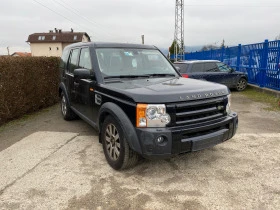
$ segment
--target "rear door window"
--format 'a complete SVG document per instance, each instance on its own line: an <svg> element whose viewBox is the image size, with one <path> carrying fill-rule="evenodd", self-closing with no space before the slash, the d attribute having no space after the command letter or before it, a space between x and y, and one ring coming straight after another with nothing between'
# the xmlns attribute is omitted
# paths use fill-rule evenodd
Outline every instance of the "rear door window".
<svg viewBox="0 0 280 210"><path fill-rule="evenodd" d="M209 63L205 63L204 66L204 71L207 72L218 72L219 70L216 64L217 63L210 62Z"/></svg>
<svg viewBox="0 0 280 210"><path fill-rule="evenodd" d="M68 68L69 72L72 73L74 72L75 71L73 70L78 68L78 63L79 53L80 49L73 49L71 52L70 61L69 59Z"/></svg>
<svg viewBox="0 0 280 210"><path fill-rule="evenodd" d="M79 64L79 68L92 69L92 66L90 57L90 53L89 48L82 48L81 50Z"/></svg>
<svg viewBox="0 0 280 210"><path fill-rule="evenodd" d="M192 65L191 73L192 72L193 73L197 73L205 71L204 70L204 64L202 63L196 63Z"/></svg>
<svg viewBox="0 0 280 210"><path fill-rule="evenodd" d="M66 67L69 55L69 50L67 49L66 48L63 52L62 56L61 57L60 64L60 68L65 68Z"/></svg>

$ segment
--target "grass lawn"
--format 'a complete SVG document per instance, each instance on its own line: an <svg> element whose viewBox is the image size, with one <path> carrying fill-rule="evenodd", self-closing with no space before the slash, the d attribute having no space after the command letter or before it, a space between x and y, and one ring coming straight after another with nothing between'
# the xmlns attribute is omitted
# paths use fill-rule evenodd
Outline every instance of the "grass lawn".
<svg viewBox="0 0 280 210"><path fill-rule="evenodd" d="M269 105L269 107L265 109L267 110L272 111L280 111L280 98L278 98L275 96L259 91L249 86L244 90L245 91L239 92L243 95L254 101L259 102L261 102Z"/></svg>

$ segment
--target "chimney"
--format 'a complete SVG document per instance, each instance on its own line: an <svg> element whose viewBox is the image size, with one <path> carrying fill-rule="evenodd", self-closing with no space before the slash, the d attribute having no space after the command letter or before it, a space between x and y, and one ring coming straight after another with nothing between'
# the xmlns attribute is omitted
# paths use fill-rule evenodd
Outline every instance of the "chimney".
<svg viewBox="0 0 280 210"><path fill-rule="evenodd" d="M55 30L56 34L58 32L56 27Z"/></svg>
<svg viewBox="0 0 280 210"><path fill-rule="evenodd" d="M53 33L53 30L49 30L49 33Z"/></svg>
<svg viewBox="0 0 280 210"><path fill-rule="evenodd" d="M61 33L62 31L62 29L59 29L58 32Z"/></svg>
<svg viewBox="0 0 280 210"><path fill-rule="evenodd" d="M71 27L71 31L73 34L73 29Z"/></svg>

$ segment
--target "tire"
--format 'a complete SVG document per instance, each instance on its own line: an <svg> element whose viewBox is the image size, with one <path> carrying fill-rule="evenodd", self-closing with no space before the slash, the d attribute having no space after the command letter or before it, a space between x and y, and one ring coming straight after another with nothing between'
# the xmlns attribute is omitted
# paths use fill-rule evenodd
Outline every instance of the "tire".
<svg viewBox="0 0 280 210"><path fill-rule="evenodd" d="M126 134L123 128L120 124L116 119L109 115L105 119L101 129L101 139L103 147L104 154L108 163L113 169L118 170L126 169L132 167L137 164L139 158L138 154L129 147L129 145L126 140Z"/></svg>
<svg viewBox="0 0 280 210"><path fill-rule="evenodd" d="M247 86L247 80L244 78L240 78L240 79L237 84L236 87L237 91L243 91Z"/></svg>
<svg viewBox="0 0 280 210"><path fill-rule="evenodd" d="M61 96L61 112L64 119L68 121L75 119L76 119L77 115L72 111L68 103L67 102L66 98L64 93L62 91Z"/></svg>

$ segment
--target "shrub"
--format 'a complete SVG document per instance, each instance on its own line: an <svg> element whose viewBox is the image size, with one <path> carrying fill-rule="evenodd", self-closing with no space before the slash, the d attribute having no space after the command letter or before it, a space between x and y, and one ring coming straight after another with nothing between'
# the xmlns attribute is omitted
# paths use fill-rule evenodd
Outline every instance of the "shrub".
<svg viewBox="0 0 280 210"><path fill-rule="evenodd" d="M19 117L25 114L30 113L57 103L58 99L59 71L59 59L55 57L0 57L0 125L6 122Z"/></svg>

